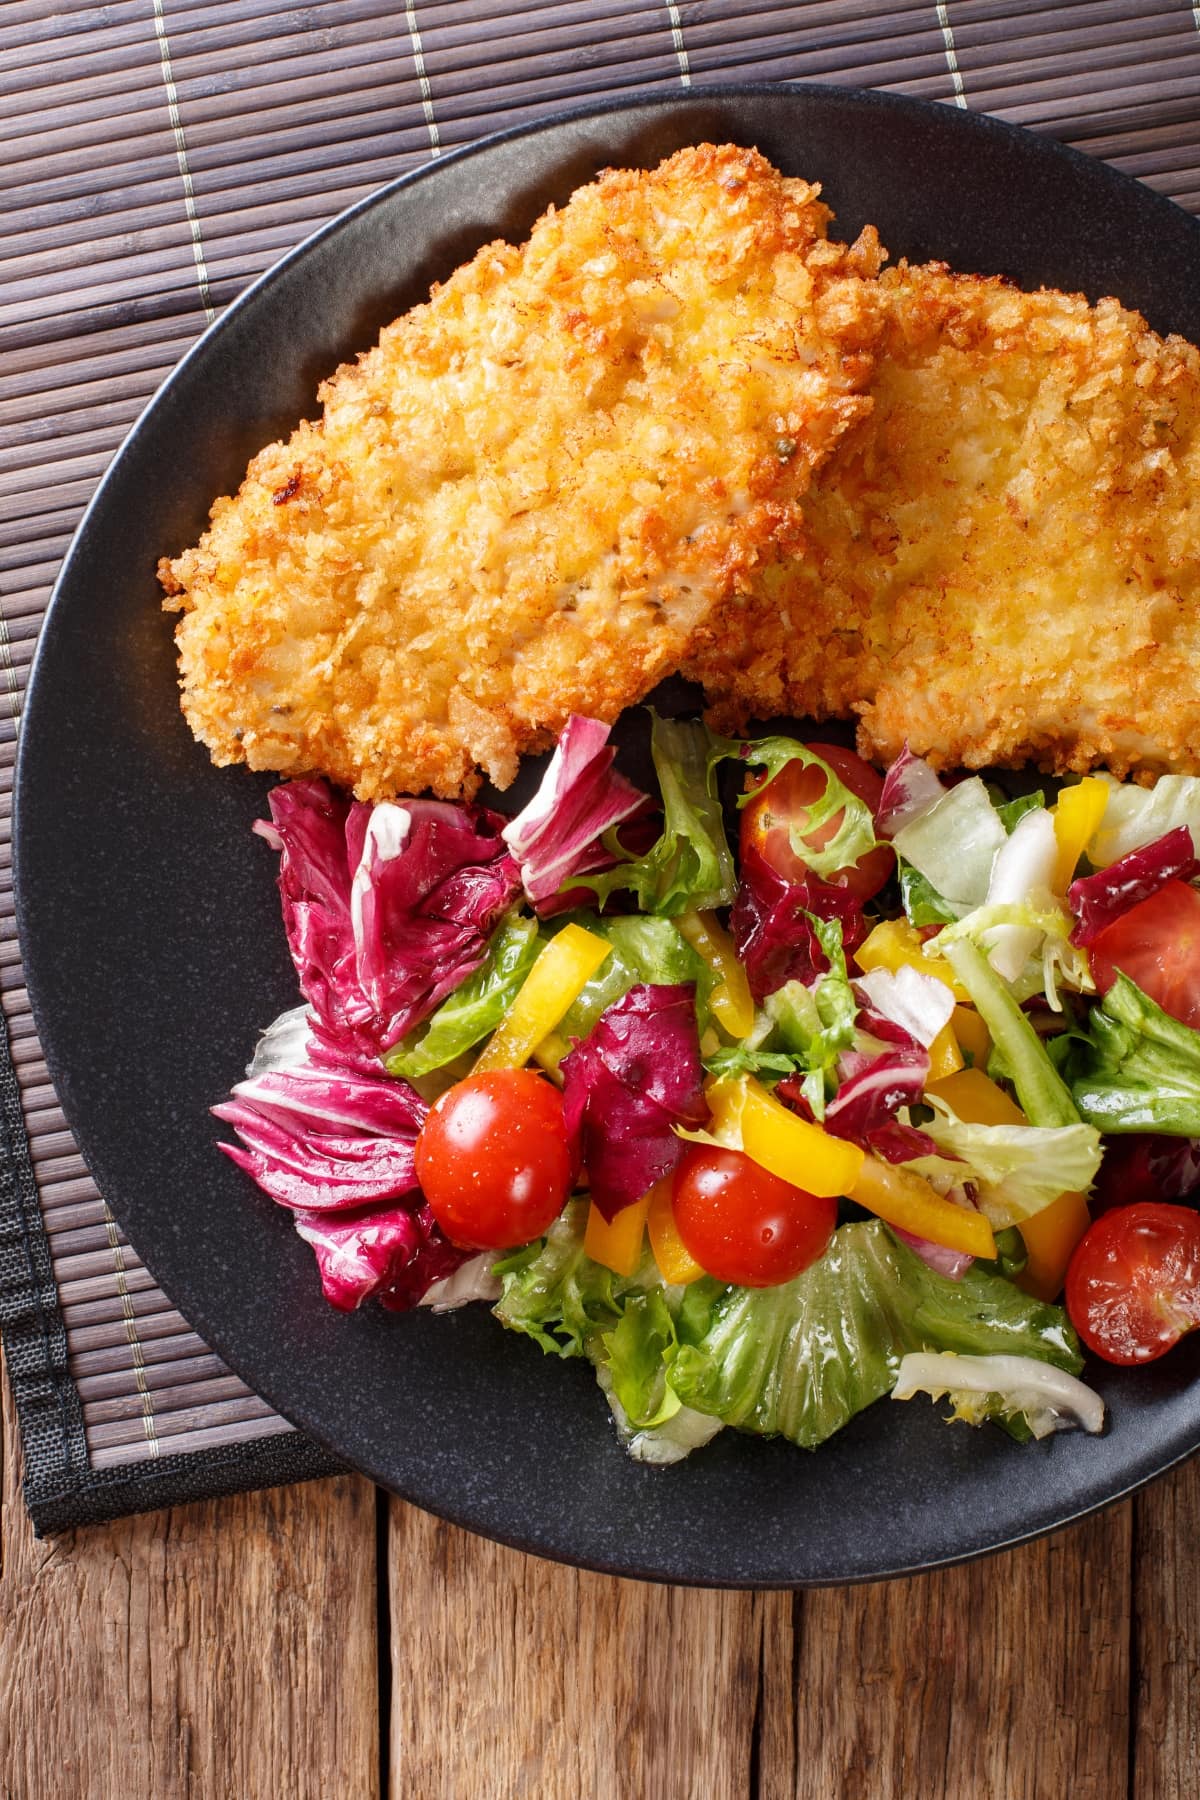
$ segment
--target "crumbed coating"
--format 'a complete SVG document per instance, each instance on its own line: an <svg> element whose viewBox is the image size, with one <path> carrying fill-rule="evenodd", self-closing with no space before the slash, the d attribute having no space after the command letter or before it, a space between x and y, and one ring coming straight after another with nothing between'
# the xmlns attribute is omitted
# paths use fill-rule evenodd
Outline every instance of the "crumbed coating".
<svg viewBox="0 0 1200 1800"><path fill-rule="evenodd" d="M905 742L939 767L1015 765L1029 760L1057 773L1105 765L1117 774L1200 770L1200 352L1177 337L1161 338L1111 298L1096 305L1053 291L1024 293L1000 280L957 275L939 265L888 270L880 281L888 318L872 390L874 410L839 446L804 504L803 549L761 573L755 593L688 670L707 687L713 720L728 729L778 713L860 717L859 749L879 762L895 756Z"/></svg>
<svg viewBox="0 0 1200 1800"><path fill-rule="evenodd" d="M519 754L548 745L574 710L610 721L680 663L717 609L749 585L758 563L795 538L799 497L840 436L870 409L863 395L880 326L877 238L869 231L852 248L825 240L829 215L812 184L782 177L754 150L706 145L681 151L652 172L610 171L540 219L523 248L493 242L320 389L323 416L256 455L236 496L217 500L201 543L159 566L177 626L184 714L215 760L296 774L319 771L367 799L431 789L445 798L473 793L482 768L501 787L513 779Z"/></svg>

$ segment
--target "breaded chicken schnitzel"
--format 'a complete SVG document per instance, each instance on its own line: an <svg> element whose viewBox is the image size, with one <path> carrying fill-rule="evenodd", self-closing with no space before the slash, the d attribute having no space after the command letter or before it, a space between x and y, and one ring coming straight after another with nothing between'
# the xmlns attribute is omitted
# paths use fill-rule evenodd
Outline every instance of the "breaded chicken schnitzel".
<svg viewBox="0 0 1200 1800"><path fill-rule="evenodd" d="M861 715L859 749L879 762L895 756L905 742L940 767L1037 764L1061 772L1103 764L1114 771L1200 771L1200 352L1176 337L1162 339L1112 299L1096 305L1053 291L1026 294L1003 282L952 274L942 266L898 267L880 278L888 319L872 389L874 411L839 446L803 505L805 545L800 555L776 559L725 631L687 670L707 688L714 720L727 729L776 714Z"/></svg>
<svg viewBox="0 0 1200 1800"><path fill-rule="evenodd" d="M430 789L445 798L474 792L481 767L502 787L512 780L520 753L548 745L573 711L611 720L680 663L715 609L747 585L758 563L795 535L798 499L839 437L863 415L879 323L877 239L868 231L853 248L825 240L829 214L808 182L782 178L756 151L708 145L682 150L652 172L611 171L539 220L524 247L493 242L320 389L324 416L256 455L236 497L217 500L201 543L159 566L178 624L184 714L217 763L329 776L365 799Z"/></svg>

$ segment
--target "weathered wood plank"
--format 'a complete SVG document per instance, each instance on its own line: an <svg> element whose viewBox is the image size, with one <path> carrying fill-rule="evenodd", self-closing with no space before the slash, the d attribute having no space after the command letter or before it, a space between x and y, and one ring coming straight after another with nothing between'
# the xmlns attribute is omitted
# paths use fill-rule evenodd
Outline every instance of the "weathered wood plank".
<svg viewBox="0 0 1200 1800"><path fill-rule="evenodd" d="M764 1786L764 1793L855 1800L1045 1800L1073 1793L1091 1800L1123 1800L1128 1791L1132 1508L1128 1503L1079 1527L1002 1556L908 1581L803 1595L797 1605L795 1786Z"/></svg>
<svg viewBox="0 0 1200 1800"><path fill-rule="evenodd" d="M670 1800L743 1800L749 1796L765 1643L789 1640L791 1596L709 1592L635 1583L563 1568L486 1542L396 1501L392 1503L390 1540L392 1665L390 1791L396 1800L505 1800L518 1795L538 1800L670 1796Z"/></svg>
<svg viewBox="0 0 1200 1800"><path fill-rule="evenodd" d="M1134 1775L1131 1800L1191 1800L1200 1789L1200 1592L1196 1548L1200 1540L1200 1462L1195 1460L1145 1491L1134 1501L1134 1642L1136 1658L1136 1682L1134 1698Z"/></svg>
<svg viewBox="0 0 1200 1800"><path fill-rule="evenodd" d="M11 1399L5 1389L0 1581L0 1795L5 1800L87 1800L128 1795L129 1800L280 1800L316 1800L377 1794L378 1743L374 1489L363 1480L345 1478L175 1509L38 1543L18 1497L18 1445Z"/></svg>

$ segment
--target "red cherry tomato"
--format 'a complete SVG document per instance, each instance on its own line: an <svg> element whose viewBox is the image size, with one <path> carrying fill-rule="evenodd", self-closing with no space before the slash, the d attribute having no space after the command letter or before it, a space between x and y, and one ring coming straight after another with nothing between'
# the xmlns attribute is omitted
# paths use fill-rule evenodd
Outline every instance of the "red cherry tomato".
<svg viewBox="0 0 1200 1800"><path fill-rule="evenodd" d="M1200 1215L1183 1206L1144 1202L1108 1211L1090 1227L1075 1250L1066 1276L1066 1305L1073 1324L1087 1347L1109 1362L1125 1365L1143 1364L1161 1356L1200 1322Z"/></svg>
<svg viewBox="0 0 1200 1800"><path fill-rule="evenodd" d="M773 779L760 785L741 813L740 841L743 857L749 848L758 852L780 876L798 882L808 873L807 866L792 848L791 830L805 831L811 809L825 793L826 780L819 767L794 760L785 765ZM876 813L882 793L882 777L854 752L839 746L815 743L808 747L825 761L842 783ZM883 887L893 872L895 860L891 847L880 846L856 862L823 878L863 901L872 897ZM844 815L839 811L812 835L813 848L820 849L834 837Z"/></svg>
<svg viewBox="0 0 1200 1800"><path fill-rule="evenodd" d="M1185 882L1174 880L1115 920L1095 939L1088 952L1098 991L1106 993L1119 972L1123 972L1166 1012L1193 1028L1200 1028L1200 893Z"/></svg>
<svg viewBox="0 0 1200 1800"><path fill-rule="evenodd" d="M687 1251L707 1272L722 1281L749 1287L764 1287L787 1282L820 1257L827 1247L837 1221L837 1199L816 1197L777 1178L740 1151L694 1146L687 1151L676 1171L671 1199L676 1227Z"/></svg>
<svg viewBox="0 0 1200 1800"><path fill-rule="evenodd" d="M561 1212L571 1189L573 1169L560 1092L542 1077L526 1069L507 1069L470 1076L449 1089L431 1109L416 1145L416 1176L440 1227L456 1246L479 1249L502 1249L524 1244L541 1235Z"/></svg>

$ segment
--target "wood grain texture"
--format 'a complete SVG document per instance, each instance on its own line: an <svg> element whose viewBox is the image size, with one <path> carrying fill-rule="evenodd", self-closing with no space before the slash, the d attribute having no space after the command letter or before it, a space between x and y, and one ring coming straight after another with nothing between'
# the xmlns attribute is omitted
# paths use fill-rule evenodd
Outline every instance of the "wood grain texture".
<svg viewBox="0 0 1200 1800"><path fill-rule="evenodd" d="M342 1800L368 1800L379 1791L374 1490L364 1480L345 1478L166 1511L37 1542L19 1496L19 1451L11 1400L5 1388L3 1486L0 1519L0 1800Z"/></svg>
<svg viewBox="0 0 1200 1800"><path fill-rule="evenodd" d="M1192 1800L1200 1788L1200 1587L1195 1549L1200 1542L1200 1461L1195 1460L1138 1496L1134 1503L1133 1649L1135 1668L1132 1800Z"/></svg>
<svg viewBox="0 0 1200 1800"><path fill-rule="evenodd" d="M389 1794L396 1800L517 1800L625 1800L744 1800L752 1791L766 1645L790 1645L790 1595L709 1592L624 1581L565 1568L486 1542L398 1502L392 1502L389 1544L392 1662ZM791 1696L783 1693L775 1724L787 1717Z"/></svg>
<svg viewBox="0 0 1200 1800"><path fill-rule="evenodd" d="M787 1793L809 1800L1006 1800L1117 1800L1128 1792L1131 1507L1128 1503L1067 1532L983 1562L887 1585L808 1594L798 1597L796 1639L796 1779L794 1788L766 1787L772 1798ZM1190 1786L1179 1792L1197 1792L1194 1764Z"/></svg>

